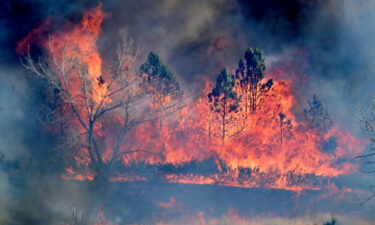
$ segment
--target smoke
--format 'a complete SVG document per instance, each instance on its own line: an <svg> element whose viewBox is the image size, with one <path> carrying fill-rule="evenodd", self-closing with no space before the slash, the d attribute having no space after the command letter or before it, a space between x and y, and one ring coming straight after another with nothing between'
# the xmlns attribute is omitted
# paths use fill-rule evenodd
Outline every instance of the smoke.
<svg viewBox="0 0 375 225"><path fill-rule="evenodd" d="M331 113L336 122L360 135L355 117L360 103L367 105L373 91L372 85L374 81L371 49L374 43L370 39L374 27L370 22L372 17L371 10L374 4L369 1L365 8L355 1L323 1L319 0L309 1L300 0L284 2L275 0L257 1L237 1L231 0L209 1L190 1L187 6L184 1L168 0L158 2L144 0L140 1L114 1L104 4L104 9L110 12L103 26L103 35L100 44L104 53L118 36L127 31L141 48L141 59L151 50L158 52L181 80L185 89L196 90L199 78L207 77L213 80L222 68L227 66L232 70L236 69L238 60L242 57L245 49L250 46L264 48L268 69L275 65L285 63L285 58L292 56L292 69L309 76L308 82L296 84L295 89L301 104L298 108L304 107L313 94L317 94ZM300 64L301 60L306 60L306 67Z"/></svg>
<svg viewBox="0 0 375 225"><path fill-rule="evenodd" d="M8 182L8 177L2 172L0 172L0 194L3 196L7 196L8 192L9 194L10 188ZM5 220L6 222L8 218L8 214L6 208L9 199L5 197L0 200L0 211L1 209L0 216L0 223L5 223Z"/></svg>
<svg viewBox="0 0 375 225"><path fill-rule="evenodd" d="M375 32L375 27L368 22L374 16L370 13L374 8L373 2L365 1L360 3L356 1L343 1L342 4L332 2L329 8L323 10L322 14L333 14L336 18L336 23L330 29L336 30L336 35L329 45L322 45L315 43L309 44L316 50L311 53L310 65L313 76L309 86L323 97L326 102L330 105L330 109L335 116L337 121L354 131L359 132L357 114L359 105L369 105L374 89L374 66L372 62L374 54L373 50L374 43L370 37ZM322 36L326 35L322 32Z"/></svg>
<svg viewBox="0 0 375 225"><path fill-rule="evenodd" d="M136 1L132 0L125 1L114 0L103 2L103 10L107 12L107 17L104 22L102 36L98 43L102 53L110 55L116 41L125 33L130 35L140 49L140 58L144 59L147 53L152 50L159 53L166 62L179 77L189 90L201 76L213 79L223 67L227 66L234 70L245 49L250 46L264 49L268 66L272 66L272 62L281 60L292 50L301 50L306 52L307 69L295 65L296 69L302 69L310 75L310 81L302 88L304 92L299 94L304 102L315 93L319 93L322 99L333 105L331 110L340 109L334 112L339 114L340 122L346 121L351 114L341 112L353 111L351 104L356 102L359 98L368 98L370 91L362 91L365 84L371 83L371 56L372 42L368 41L374 26L368 22L373 4L369 2L362 7L355 1L345 1L341 2L316 0L312 1L298 0L283 2L275 0L257 1L234 0L202 1L195 0L187 2L176 0L151 1L147 0ZM32 29L48 18L52 20L52 30L60 30L66 22L78 22L82 12L96 5L96 1L56 1L52 3L41 0L8 2L5 15L4 30L6 51L7 55L14 55L15 42L23 37Z"/></svg>
<svg viewBox="0 0 375 225"><path fill-rule="evenodd" d="M288 59L293 70L309 75L307 82L298 82L294 88L301 103L297 108L301 109L313 94L317 93L334 118L336 122L359 135L360 131L356 117L358 104L368 105L373 94L374 86L375 31L374 18L375 3L371 0L355 1L295 0L286 2L275 0L257 0L253 1L237 0L192 0L188 2L181 0L165 0L159 1L147 0L103 1L103 9L107 14L100 39L98 43L101 53L110 58L118 40L125 34L131 35L140 50L140 61L144 60L149 51L158 52L169 67L180 79L184 88L189 94L201 88L199 80L203 77L213 80L222 68L228 66L234 71L247 46L264 48L268 69L283 64ZM51 32L62 29L64 24L68 22L77 23L80 19L82 12L97 5L96 1L59 0L55 1L40 0L28 1L24 0L12 1L5 1L0 16L0 56L2 60L0 64L0 119L0 154L3 158L0 174L0 196L8 196L0 200L0 223L8 218L10 213L17 214L17 204L9 204L9 200L16 195L19 202L27 201L31 202L40 196L42 200L37 204L47 212L66 214L76 204L89 205L87 187L58 186L52 175L40 173L46 163L44 159L51 141L37 122L37 111L44 98L40 93L38 83L30 78L20 64L18 56L15 52L17 41L22 39L32 29L39 26L44 20L51 19ZM61 193L77 197L72 201L63 201ZM20 179L13 178L33 167ZM21 209L34 214L29 205ZM41 182L31 180L26 175L32 175ZM43 180L44 193L39 188ZM40 205L48 205L52 210L48 210ZM23 179L25 184L20 185L18 181ZM19 198L20 194L29 197ZM15 193L10 192L15 187Z"/></svg>

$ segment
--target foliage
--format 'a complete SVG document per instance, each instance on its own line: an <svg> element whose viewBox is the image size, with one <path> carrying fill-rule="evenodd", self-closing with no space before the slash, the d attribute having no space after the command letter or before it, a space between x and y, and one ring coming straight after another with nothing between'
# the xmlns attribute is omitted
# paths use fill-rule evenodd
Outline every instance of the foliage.
<svg viewBox="0 0 375 225"><path fill-rule="evenodd" d="M145 63L140 66L140 72L142 76L143 80L144 87L152 93L154 103L162 104L164 101L168 100L167 97L174 99L181 98L182 96L182 92L176 77L172 74L168 68L161 60L158 54L154 53L155 52L150 52Z"/></svg>
<svg viewBox="0 0 375 225"><path fill-rule="evenodd" d="M239 131L239 119L237 114L241 109L239 103L239 99L235 90L235 82L234 77L226 67L219 75L218 75L215 86L212 90L212 92L208 94L208 100L210 104L210 108L214 115L212 123L212 131L209 135L219 137L224 145L226 138L236 135Z"/></svg>
<svg viewBox="0 0 375 225"><path fill-rule="evenodd" d="M307 124L309 129L311 129L317 134L324 134L332 127L333 123L331 118L328 112L323 106L322 102L320 101L316 95L313 95L313 98L308 102L309 104L309 108L304 110L303 113L303 119Z"/></svg>
<svg viewBox="0 0 375 225"><path fill-rule="evenodd" d="M252 112L256 111L258 107L262 104L269 91L273 85L273 80L269 79L266 83L261 83L265 76L265 61L262 50L257 48L248 48L245 53L244 58L239 61L238 68L236 71L236 78L239 82L240 88L245 101L245 108L246 112Z"/></svg>

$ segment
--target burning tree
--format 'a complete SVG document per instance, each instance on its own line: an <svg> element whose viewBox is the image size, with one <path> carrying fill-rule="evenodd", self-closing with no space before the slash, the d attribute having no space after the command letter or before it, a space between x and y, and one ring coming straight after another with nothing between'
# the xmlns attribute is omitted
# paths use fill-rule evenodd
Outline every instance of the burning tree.
<svg viewBox="0 0 375 225"><path fill-rule="evenodd" d="M321 151L328 153L334 153L338 145L338 141L336 136L331 136L325 139L325 136L332 127L333 126L333 122L328 112L324 107L322 103L315 94L313 97L308 103L309 105L309 109L304 109L303 114L303 120L306 126L305 128L312 131L320 139L321 147Z"/></svg>
<svg viewBox="0 0 375 225"><path fill-rule="evenodd" d="M156 108L168 103L172 101L178 101L182 99L183 93L180 87L176 77L172 74L168 68L161 60L158 54L150 52L145 63L140 66L140 72L143 82L142 87L150 93L152 99L152 103ZM159 120L160 128L162 125L162 120Z"/></svg>
<svg viewBox="0 0 375 225"><path fill-rule="evenodd" d="M279 113L279 117L276 120L277 124L278 123L280 131L279 130L280 144L282 148L285 137L286 138L290 138L292 135L291 128L292 130L292 123L290 119L287 119L286 115L282 113Z"/></svg>
<svg viewBox="0 0 375 225"><path fill-rule="evenodd" d="M239 82L241 92L244 99L245 109L246 112L255 112L257 109L263 102L269 91L273 85L273 80L271 79L264 83L262 81L265 75L265 61L262 50L257 48L248 48L245 53L244 58L239 61L238 69L236 71L236 78Z"/></svg>
<svg viewBox="0 0 375 225"><path fill-rule="evenodd" d="M239 103L239 99L235 90L235 82L234 77L226 67L219 75L218 75L215 86L212 90L212 92L208 94L208 98L211 110L213 114L211 133L209 134L220 138L223 145L227 139L234 136L238 134L240 130L239 118L238 114L241 109Z"/></svg>
<svg viewBox="0 0 375 225"><path fill-rule="evenodd" d="M96 179L105 181L109 178L114 181L159 180L170 182L231 185L254 187L262 186L284 188L291 190L312 189L316 187L312 184L300 182L300 176L306 177L316 174L325 178L347 173L353 168L351 164L344 161L336 164L335 158L345 159L344 156L326 154L337 147L338 153L343 152L343 146L355 139L337 129L327 132L329 123L321 102L314 98L310 103L310 108L305 111L305 121L296 120L293 108L297 101L293 93L293 82L283 78L264 80L265 70L263 52L258 49L248 49L235 75L226 68L219 74L215 83L206 82L202 97L188 101L190 105L179 112L175 118L169 120L160 128L156 123L178 110L182 104L182 93L176 79L157 54L151 52L142 66L132 69L137 55L131 40L125 38L117 53L115 60L109 60L104 64L95 43L98 36L103 15L98 7L87 12L81 24L76 25L54 35L43 43L47 50L46 58L35 60L29 52L24 58L24 66L45 82L48 101L43 114L50 130L60 142L57 153L69 154L64 178L80 180ZM205 162L209 159L214 159L215 169L203 174L199 168L186 172L185 168L198 162ZM333 138L326 140L328 134L333 134L338 139ZM204 134L208 130L209 135L210 139ZM225 145L230 141L230 149ZM184 174L176 173L184 170Z"/></svg>
<svg viewBox="0 0 375 225"><path fill-rule="evenodd" d="M46 114L50 118L49 123L52 132L59 132L60 146L62 150L72 149L75 164L68 172L72 173L80 167L88 169L90 174L98 181L107 181L111 176L114 165L121 160L124 155L136 152L150 153L155 154L151 149L144 149L141 142L137 143L129 140L129 135L137 126L166 117L177 110L181 104L181 99L172 99L167 102L163 102L155 106L151 101L155 93L142 87L143 80L132 70L132 65L135 59L136 52L130 39L124 38L117 51L117 58L106 67L102 69L102 61L95 44L103 15L99 7L97 7L85 14L81 26L77 26L71 33L53 35L46 43L48 57L35 61L28 52L23 59L23 65L35 75L45 81L48 95L59 100L54 102L55 106L47 108ZM175 89L155 89L155 91L162 91L165 96L173 96ZM178 87L178 82L174 80L174 84Z"/></svg>
<svg viewBox="0 0 375 225"><path fill-rule="evenodd" d="M171 101L169 100L177 99L182 97L182 92L179 86L179 84L176 78L170 71L166 65L164 65L159 56L159 55L153 52L150 52L146 62L140 66L140 71L143 79L144 85L146 89L150 90L152 95L154 104L161 105L166 101Z"/></svg>

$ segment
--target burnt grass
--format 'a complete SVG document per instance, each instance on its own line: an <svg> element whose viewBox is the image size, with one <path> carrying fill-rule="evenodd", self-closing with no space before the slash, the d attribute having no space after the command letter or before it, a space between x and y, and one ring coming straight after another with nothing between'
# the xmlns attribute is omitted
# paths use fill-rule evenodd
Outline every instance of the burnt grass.
<svg viewBox="0 0 375 225"><path fill-rule="evenodd" d="M322 191L306 191L302 193L297 193L292 191L275 189L230 187L226 186L170 183L141 181L135 182L111 182L105 195L97 195L93 192L86 196L92 199L86 199L83 197L75 198L76 193L73 194L68 191L60 195L69 200L70 204L85 212L88 217L95 217L99 209L103 209L106 216L109 220L122 222L119 224L144 223L163 221L188 215L195 216L200 212L204 212L206 218L222 216L232 210L240 215L247 216L286 216L291 217L308 213L330 213L334 207L336 213L346 213L344 212L355 210L355 206L341 201L321 197ZM70 186L75 186L75 190L84 190L87 186L89 182L77 181L63 181ZM162 207L160 203L170 203L174 202L167 208Z"/></svg>
<svg viewBox="0 0 375 225"><path fill-rule="evenodd" d="M40 225L49 224L65 224L71 222L72 212L76 209L84 214L85 220L97 217L98 210L102 209L107 218L120 224L143 223L150 224L154 222L163 221L189 215L196 217L199 212L203 212L207 218L219 217L233 211L240 215L247 216L285 216L292 217L298 215L320 213L345 213L357 210L359 204L353 204L353 200L347 197L339 198L335 195L329 195L329 190L307 190L299 193L281 189L272 189L261 186L257 188L250 188L223 186L219 184L209 185L169 183L163 177L167 175L181 175L192 174L208 176L219 172L215 161L213 158L200 162L193 162L177 166L170 164L159 164L153 165L141 162L131 164L127 166L119 165L115 170L124 175L133 174L143 177L148 181L118 182L110 182L106 185L104 190L99 190L89 181L64 180L57 178L32 176L22 173L25 178L18 176L12 176L13 189L10 194L11 200L8 205L10 224L36 224ZM237 179L238 181L251 179L254 174L259 173L256 169L240 168ZM315 180L314 176L302 178L298 175L290 174L290 183L305 183L306 179ZM347 182L344 177L331 181L337 184L339 188L346 187ZM227 172L228 168L222 167L222 172Z"/></svg>

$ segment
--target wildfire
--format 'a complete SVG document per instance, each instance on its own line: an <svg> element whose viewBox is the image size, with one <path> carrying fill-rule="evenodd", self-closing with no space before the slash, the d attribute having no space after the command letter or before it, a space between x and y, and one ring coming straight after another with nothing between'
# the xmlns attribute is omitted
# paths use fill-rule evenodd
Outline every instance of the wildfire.
<svg viewBox="0 0 375 225"><path fill-rule="evenodd" d="M102 68L102 60L97 48L96 42L100 33L100 28L105 15L101 9L101 4L95 8L84 13L81 23L82 24L67 26L67 31L55 34L44 45L48 47L50 53L55 53L51 61L60 61L64 58L75 58L88 67L81 70L87 70L89 77L87 81L91 86L89 90L91 99L98 105L105 97L107 102L111 100L106 96L107 90L107 84L105 83ZM76 71L77 81L73 80L66 84L71 86L70 89L77 89L76 87L83 84L79 84L79 77L83 71ZM82 93L75 93L76 96L72 98L78 98L78 95L82 95ZM62 70L65 68L56 68Z"/></svg>
<svg viewBox="0 0 375 225"><path fill-rule="evenodd" d="M125 139L125 149L137 149L132 153L121 156L122 165L118 167L111 181L160 180L173 183L206 184L245 187L256 187L277 188L298 191L309 189L319 189L326 183L328 178L351 173L355 170L356 165L342 160L352 156L362 150L363 144L349 133L335 126L329 128L327 132L321 133L308 126L307 121L301 121L293 110L293 106L299 103L293 93L293 76L288 78L288 71L278 68L268 72L267 77L274 78L273 84L262 100L262 104L256 112L235 111L237 116L226 130L226 136L215 135L215 130L222 127L216 124L208 98L214 83L207 81L198 97L187 101L186 106L171 117L163 119L163 123L153 121L144 123L131 130ZM88 67L74 71L74 77L68 81L62 76L69 68L59 67L55 68L59 75L59 82L74 93L71 97L76 102L82 102L82 106L77 107L78 114L85 118L84 101L91 101L89 111L101 104L109 104L113 100L108 96L109 85L102 67L103 62L96 45L100 32L101 23L105 17L100 6L86 12L80 25L69 25L66 31L54 34L45 44L50 54L50 62L61 61L65 58L75 58ZM94 132L100 137L98 145L103 146L103 156L114 151L111 143L113 130L119 129L115 125L124 123L122 115L115 115L114 117L101 122L94 128ZM82 149L75 159L77 164L87 169L78 171L68 167L63 179L92 180L95 175L88 169L91 161L86 150ZM76 121L69 125L83 133L81 125ZM159 105L172 101L167 95ZM149 106L155 105L155 100L150 98ZM82 79L82 75L87 70L88 78ZM237 81L234 90L240 90L240 85ZM110 162L110 157L103 157L104 162ZM76 88L86 84L81 82L88 82L84 89ZM243 100L238 107L246 108ZM267 83L265 77L260 83ZM142 168L146 173L138 173ZM90 99L82 98L89 95Z"/></svg>

